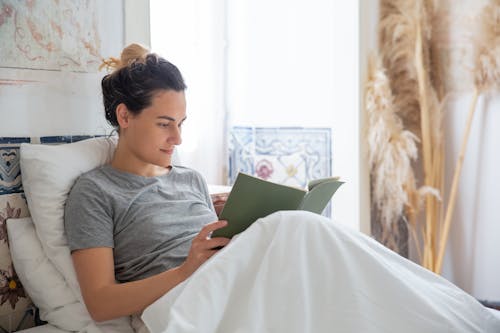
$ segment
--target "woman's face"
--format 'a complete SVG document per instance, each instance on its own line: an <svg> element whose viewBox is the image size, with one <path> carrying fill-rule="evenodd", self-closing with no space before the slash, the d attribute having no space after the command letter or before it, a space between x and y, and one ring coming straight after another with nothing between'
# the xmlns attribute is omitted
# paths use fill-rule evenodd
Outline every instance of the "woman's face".
<svg viewBox="0 0 500 333"><path fill-rule="evenodd" d="M128 112L128 119L125 124L120 126L120 138L123 138L129 151L133 154L136 159L145 164L152 164L157 166L166 167L170 166L173 153L176 146L181 144L181 129L182 124L186 118L186 104L184 92L178 92L171 90L165 90L154 94L152 100L152 105L144 109L140 114L134 115Z"/></svg>

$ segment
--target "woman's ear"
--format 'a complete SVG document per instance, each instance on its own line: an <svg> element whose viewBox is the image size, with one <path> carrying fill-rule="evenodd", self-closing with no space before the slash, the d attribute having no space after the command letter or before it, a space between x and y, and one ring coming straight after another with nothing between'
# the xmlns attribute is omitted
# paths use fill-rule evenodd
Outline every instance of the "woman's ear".
<svg viewBox="0 0 500 333"><path fill-rule="evenodd" d="M129 113L128 109L124 103L120 103L116 108L116 115L117 121L121 129L122 128L127 128L129 125L130 115L130 111Z"/></svg>

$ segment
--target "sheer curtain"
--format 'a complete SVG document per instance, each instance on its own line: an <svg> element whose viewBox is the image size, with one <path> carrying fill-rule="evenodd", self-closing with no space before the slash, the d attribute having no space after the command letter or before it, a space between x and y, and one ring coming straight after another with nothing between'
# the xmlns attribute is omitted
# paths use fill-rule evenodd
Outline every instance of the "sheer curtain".
<svg viewBox="0 0 500 333"><path fill-rule="evenodd" d="M201 172L210 184L225 184L226 164L225 132L226 134L224 91L226 55L225 49L226 45L224 38L225 28L225 5L224 1L206 0L150 0L151 46L153 51L161 55L178 67L182 73L188 87L186 91L187 107L187 118L183 131L183 142L178 151L182 164L193 168Z"/></svg>

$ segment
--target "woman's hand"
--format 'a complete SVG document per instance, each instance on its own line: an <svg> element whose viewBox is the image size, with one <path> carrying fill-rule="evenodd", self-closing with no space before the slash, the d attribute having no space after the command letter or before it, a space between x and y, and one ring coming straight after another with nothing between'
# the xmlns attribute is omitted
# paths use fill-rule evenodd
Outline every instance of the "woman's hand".
<svg viewBox="0 0 500 333"><path fill-rule="evenodd" d="M221 237L210 238L211 233L216 230L224 227L227 225L227 221L217 221L208 224L203 227L197 236L193 239L187 259L179 268L185 275L186 278L191 275L194 271L213 255L218 252L221 247L223 247L229 243L230 239Z"/></svg>

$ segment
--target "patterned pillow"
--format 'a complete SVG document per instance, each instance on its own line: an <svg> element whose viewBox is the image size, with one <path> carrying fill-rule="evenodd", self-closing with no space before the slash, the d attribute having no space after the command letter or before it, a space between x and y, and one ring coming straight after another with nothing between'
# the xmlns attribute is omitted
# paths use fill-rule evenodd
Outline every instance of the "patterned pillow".
<svg viewBox="0 0 500 333"><path fill-rule="evenodd" d="M34 309L29 298L19 280L12 262L8 242L7 226L6 221L10 218L18 218L30 216L23 193L8 194L0 195L0 332L12 332L21 329L29 328L34 326L33 317L34 313Z"/></svg>

